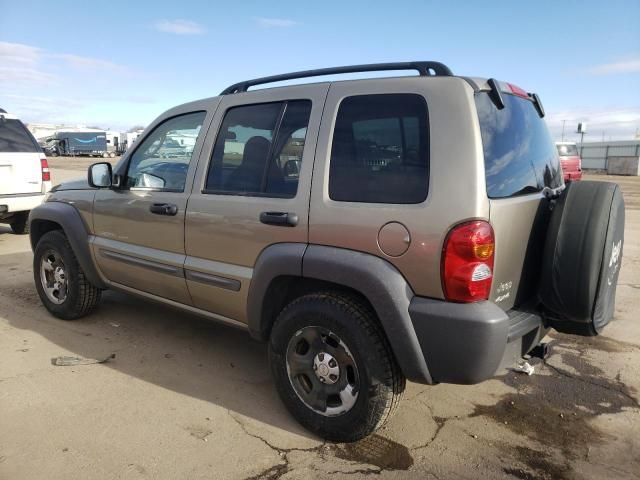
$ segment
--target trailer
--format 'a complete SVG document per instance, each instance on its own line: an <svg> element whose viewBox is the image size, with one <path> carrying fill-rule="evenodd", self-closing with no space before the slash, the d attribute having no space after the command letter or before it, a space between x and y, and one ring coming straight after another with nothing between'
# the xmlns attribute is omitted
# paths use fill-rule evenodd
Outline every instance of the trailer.
<svg viewBox="0 0 640 480"><path fill-rule="evenodd" d="M57 147L59 155L69 155L73 156L82 155L108 157L109 153L107 147L107 143L106 132L102 131L58 131L55 135L55 139L57 143Z"/></svg>

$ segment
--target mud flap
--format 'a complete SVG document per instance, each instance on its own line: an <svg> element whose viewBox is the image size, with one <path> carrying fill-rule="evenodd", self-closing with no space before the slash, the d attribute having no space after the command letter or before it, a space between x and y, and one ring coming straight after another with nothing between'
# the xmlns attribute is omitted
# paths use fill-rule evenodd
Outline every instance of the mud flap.
<svg viewBox="0 0 640 480"><path fill-rule="evenodd" d="M551 217L545 245L539 291L539 299L544 309L546 319L550 326L561 332L589 336L598 335L614 315L616 287L621 264L624 236L624 202L619 186L611 182L583 181L570 183L556 203Z"/></svg>

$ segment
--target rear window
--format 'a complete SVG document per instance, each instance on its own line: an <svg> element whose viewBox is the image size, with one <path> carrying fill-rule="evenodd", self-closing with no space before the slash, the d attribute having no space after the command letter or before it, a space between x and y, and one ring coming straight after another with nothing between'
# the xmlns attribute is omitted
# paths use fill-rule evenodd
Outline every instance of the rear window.
<svg viewBox="0 0 640 480"><path fill-rule="evenodd" d="M557 145L558 154L561 156L578 156L578 150L576 145L572 144L560 144L562 145Z"/></svg>
<svg viewBox="0 0 640 480"><path fill-rule="evenodd" d="M415 94L379 94L348 97L342 101L338 111L332 145L329 180L329 196L333 201L404 204L420 203L426 199L428 186L428 131L427 106L423 97Z"/></svg>
<svg viewBox="0 0 640 480"><path fill-rule="evenodd" d="M538 114L532 102L526 99L503 93L505 109L498 110L486 93L476 94L476 103L479 119L483 144L487 190L489 198L503 198L541 191L545 187L556 188L562 185L562 173L557 153L545 122Z"/></svg>
<svg viewBox="0 0 640 480"><path fill-rule="evenodd" d="M22 123L22 122L16 119L7 119L0 116L0 152L39 152L42 150L35 141L30 133Z"/></svg>

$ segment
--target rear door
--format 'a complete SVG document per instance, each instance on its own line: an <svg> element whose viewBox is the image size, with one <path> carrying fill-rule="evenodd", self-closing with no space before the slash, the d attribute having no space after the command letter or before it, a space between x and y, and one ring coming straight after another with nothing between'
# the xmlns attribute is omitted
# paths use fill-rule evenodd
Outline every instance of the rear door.
<svg viewBox="0 0 640 480"><path fill-rule="evenodd" d="M20 120L12 115L0 113L0 195L16 195L42 192L42 169L40 160L44 155L41 149L33 137Z"/></svg>
<svg viewBox="0 0 640 480"><path fill-rule="evenodd" d="M487 193L490 200L490 219L496 238L494 276L490 299L505 310L525 303L535 296L539 277L540 262L546 234L549 210L542 193L545 186L554 189L563 186L562 173L555 147L544 121L539 115L532 101L523 97L503 92L505 107L500 110L494 105L486 91L475 94L483 144Z"/></svg>
<svg viewBox="0 0 640 480"><path fill-rule="evenodd" d="M205 145L187 210L185 238L186 248L185 275L194 306L236 321L246 322L246 300L254 266L261 252L271 245L284 242L307 243L310 188L317 134L329 84L269 89L223 96Z"/></svg>

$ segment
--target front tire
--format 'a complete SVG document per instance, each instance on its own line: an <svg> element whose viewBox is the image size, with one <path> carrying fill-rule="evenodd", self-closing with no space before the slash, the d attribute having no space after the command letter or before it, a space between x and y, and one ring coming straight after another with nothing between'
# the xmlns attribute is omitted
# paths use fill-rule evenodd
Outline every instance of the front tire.
<svg viewBox="0 0 640 480"><path fill-rule="evenodd" d="M86 277L64 233L58 229L44 234L37 244L34 254L33 268L35 285L43 305L56 317L66 320L73 320L83 317L95 309L101 299L101 290L90 283Z"/></svg>
<svg viewBox="0 0 640 480"><path fill-rule="evenodd" d="M293 301L280 313L272 330L269 346L270 365L278 392L287 409L305 428L330 441L349 442L360 440L380 428L395 411L405 387L405 379L399 369L385 335L370 308L355 296L334 292L325 292L306 295Z"/></svg>

